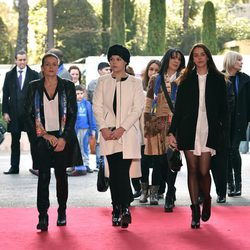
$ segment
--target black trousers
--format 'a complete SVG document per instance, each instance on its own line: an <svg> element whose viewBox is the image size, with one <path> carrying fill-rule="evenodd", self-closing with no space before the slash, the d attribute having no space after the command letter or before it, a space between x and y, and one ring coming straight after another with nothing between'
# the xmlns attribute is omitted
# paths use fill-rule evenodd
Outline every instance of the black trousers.
<svg viewBox="0 0 250 250"><path fill-rule="evenodd" d="M22 131L19 132L11 133L11 167L17 170L19 169L20 161L20 143L21 135ZM37 158L37 154L36 145L33 145L30 137L29 133L27 133L30 144L30 150L33 164L32 168L36 169L35 164L36 166L35 162Z"/></svg>
<svg viewBox="0 0 250 250"><path fill-rule="evenodd" d="M20 145L21 131L13 133L11 133L11 167L14 169L19 170L20 158Z"/></svg>
<svg viewBox="0 0 250 250"><path fill-rule="evenodd" d="M230 147L228 166L228 183L231 184L240 185L242 181L241 174L242 163L240 154L239 149L240 141L238 141L233 143L231 149Z"/></svg>
<svg viewBox="0 0 250 250"><path fill-rule="evenodd" d="M225 197L226 195L227 187L228 167L229 150L225 150L221 151L217 151L215 157L214 155L211 159L211 169L215 185L216 189L216 192L218 196L222 196Z"/></svg>
<svg viewBox="0 0 250 250"><path fill-rule="evenodd" d="M110 184L110 188L112 203L114 205L120 205L123 207L128 207L133 200L133 198L132 191L130 183L129 171L132 160L130 159L123 159L123 155L122 152L118 152L107 156L107 160L109 165L109 170L110 174L109 178Z"/></svg>
<svg viewBox="0 0 250 250"><path fill-rule="evenodd" d="M56 182L56 192L58 204L59 204L58 213L61 213L65 211L68 197L68 177L66 173L66 168L64 165L64 155L63 151L61 152L55 152L52 147L49 146L48 142L41 138L40 138L38 143L39 147L37 151L39 165L42 161L42 166L39 167L39 172L37 192L37 208L40 214L46 213L50 205L49 198L49 187L51 175L51 168L54 168L55 172Z"/></svg>
<svg viewBox="0 0 250 250"><path fill-rule="evenodd" d="M49 196L49 187L51 176L51 169L47 168L42 168L44 169L39 170L38 182L37 195L37 208L39 213L44 215L45 214L46 214L50 205ZM56 185L56 189L57 199L59 205L58 209L58 213L62 213L65 212L67 204L68 194L68 180L65 168L59 168L55 168Z"/></svg>

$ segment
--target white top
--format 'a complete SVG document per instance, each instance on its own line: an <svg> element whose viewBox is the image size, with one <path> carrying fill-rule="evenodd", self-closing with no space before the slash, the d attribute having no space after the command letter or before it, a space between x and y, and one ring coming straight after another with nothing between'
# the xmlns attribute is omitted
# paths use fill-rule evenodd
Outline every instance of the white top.
<svg viewBox="0 0 250 250"><path fill-rule="evenodd" d="M205 94L206 82L207 74L203 75L198 74L199 90L199 106L197 123L196 128L195 143L195 147L192 151L194 155L200 156L202 152L210 152L212 156L216 154L216 150L206 147L207 140L208 136L208 125L206 108L205 99Z"/></svg>
<svg viewBox="0 0 250 250"><path fill-rule="evenodd" d="M44 109L45 125L45 129L47 132L52 131L58 131L60 127L59 120L59 113L58 96L58 92L55 96L54 99L49 100L46 94L44 92L43 97ZM56 118L58 119L55 119Z"/></svg>

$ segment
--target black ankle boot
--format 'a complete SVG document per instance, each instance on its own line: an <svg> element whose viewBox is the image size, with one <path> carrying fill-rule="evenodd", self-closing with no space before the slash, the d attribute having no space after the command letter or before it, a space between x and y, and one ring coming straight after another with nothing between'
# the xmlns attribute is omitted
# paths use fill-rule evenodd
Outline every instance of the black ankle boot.
<svg viewBox="0 0 250 250"><path fill-rule="evenodd" d="M121 221L121 227L123 228L127 228L129 223L130 225L131 223L131 215L128 207L124 207L122 208Z"/></svg>
<svg viewBox="0 0 250 250"><path fill-rule="evenodd" d="M211 215L211 196L210 198L204 199L202 211L202 217L201 215L202 221L206 222L207 221L208 221Z"/></svg>
<svg viewBox="0 0 250 250"><path fill-rule="evenodd" d="M165 199L165 203L164 208L165 212L173 212L173 208L175 207L174 200L174 198L172 197L166 196Z"/></svg>
<svg viewBox="0 0 250 250"><path fill-rule="evenodd" d="M235 187L233 183L228 183L228 196L231 197L235 196Z"/></svg>
<svg viewBox="0 0 250 250"><path fill-rule="evenodd" d="M199 228L200 226L200 206L197 204L193 204L190 206L192 211L192 215L191 228L196 229L194 228Z"/></svg>
<svg viewBox="0 0 250 250"><path fill-rule="evenodd" d="M40 229L42 231L47 231L48 229L48 214L40 214L39 217L39 221L37 225L37 229Z"/></svg>
<svg viewBox="0 0 250 250"><path fill-rule="evenodd" d="M59 212L58 215L57 222L57 226L65 226L67 222L66 219L66 212L65 211L63 212Z"/></svg>
<svg viewBox="0 0 250 250"><path fill-rule="evenodd" d="M235 186L235 191L234 195L237 196L241 196L241 192L242 184L240 183L236 183Z"/></svg>
<svg viewBox="0 0 250 250"><path fill-rule="evenodd" d="M119 205L113 205L112 218L112 226L120 226L121 222L120 213L121 215L121 210Z"/></svg>

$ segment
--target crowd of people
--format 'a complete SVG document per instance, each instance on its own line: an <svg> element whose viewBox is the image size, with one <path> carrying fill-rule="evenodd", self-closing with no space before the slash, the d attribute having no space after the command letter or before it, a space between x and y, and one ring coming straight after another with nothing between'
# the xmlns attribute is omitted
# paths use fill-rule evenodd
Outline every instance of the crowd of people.
<svg viewBox="0 0 250 250"><path fill-rule="evenodd" d="M33 165L30 172L38 176L37 195L38 224L37 229L47 232L49 223L48 209L50 205L49 196L49 186L51 175L51 168L54 168L58 205L57 226L67 225L66 213L68 193L68 176L81 176L98 171L101 165L105 165L105 173L108 178L113 209L111 219L112 225L127 228L132 222L130 206L135 198L139 198L139 203L159 204L159 200L165 196L164 211L173 213L177 196L175 184L178 173L169 169L166 153L168 147L183 152L187 166L187 179L191 207L191 228L200 228L200 220L207 222L211 215L211 171L216 189L218 203L226 203L226 197L240 196L242 192L241 160L240 147L246 153L249 139L250 105L250 77L241 71L243 57L239 52L230 51L225 54L222 73L218 70L208 47L204 44L198 43L191 48L187 65L183 54L179 49L173 48L167 50L161 60L150 60L146 66L141 79L135 76L133 69L130 65L130 51L125 47L118 44L112 45L107 52L107 62L101 62L96 66L100 77L93 80L85 86L82 82L81 71L78 66L73 65L67 70L64 65L62 51L56 48L49 50L42 58L40 73L30 69L27 63L27 53L19 50L16 54L16 66L6 74L3 89L2 114L12 138L10 169L3 174L19 174L21 132L26 130L29 140ZM90 168L89 160L90 148L90 138L95 140L96 169Z"/></svg>

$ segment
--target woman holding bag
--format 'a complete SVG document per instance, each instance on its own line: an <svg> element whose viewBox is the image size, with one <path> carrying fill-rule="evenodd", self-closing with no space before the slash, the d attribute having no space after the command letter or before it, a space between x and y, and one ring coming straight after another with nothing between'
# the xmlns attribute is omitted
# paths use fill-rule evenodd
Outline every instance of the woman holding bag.
<svg viewBox="0 0 250 250"><path fill-rule="evenodd" d="M188 64L183 74L180 78L180 84L178 88L174 115L172 121L169 131L169 144L173 147L184 151L188 170L188 185L191 202L192 217L191 228L200 228L200 217L205 221L209 220L211 213L211 200L210 191L211 187L210 164L211 156L216 154L216 150L221 149L224 145L224 140L223 135L225 131L225 127L227 111L226 86L223 74L217 70L210 51L204 44L195 44L192 48L190 54ZM200 207L198 201L198 197L200 189L204 195L202 214L200 215Z"/></svg>
<svg viewBox="0 0 250 250"><path fill-rule="evenodd" d="M142 176L141 180L142 188L142 195L140 201L143 203L147 201L147 196L149 172L149 168L153 167L152 178L152 184L150 188L150 205L158 205L158 190L163 178L168 183L168 188L165 200L165 204L164 208L166 212L172 212L173 210L175 198L175 187L176 173L173 173L167 166L166 154L167 142L166 137L172 116L171 108L164 93L163 86L165 86L165 89L169 96L174 88L176 78L179 76L180 72L185 66L185 58L181 51L177 49L169 49L162 58L159 73L151 77L148 85L148 89L146 99L146 105L144 113L144 122L145 158L142 163ZM152 118L152 112L154 115Z"/></svg>

